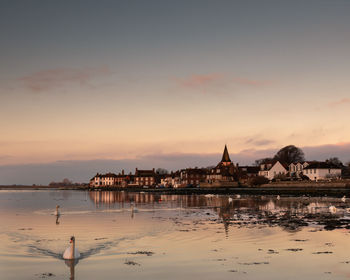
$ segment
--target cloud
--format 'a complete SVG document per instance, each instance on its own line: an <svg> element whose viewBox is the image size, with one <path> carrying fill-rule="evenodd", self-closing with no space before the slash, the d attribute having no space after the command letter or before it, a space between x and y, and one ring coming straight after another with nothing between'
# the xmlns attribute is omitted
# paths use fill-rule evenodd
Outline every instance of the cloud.
<svg viewBox="0 0 350 280"><path fill-rule="evenodd" d="M323 161L331 157L338 157L343 163L350 162L350 142L345 142L343 143L330 144L315 146L308 146L300 147L303 151L305 155L305 160L314 160ZM249 162L253 163L257 159L268 157L273 157L281 147L275 149L249 149L243 150L236 154L230 157L233 160L235 160L235 156L238 162L242 162L244 163Z"/></svg>
<svg viewBox="0 0 350 280"><path fill-rule="evenodd" d="M241 85L254 86L263 86L271 84L271 82L269 81L258 80L254 80L246 78L240 77L234 77L236 78L232 78L232 81L237 84Z"/></svg>
<svg viewBox="0 0 350 280"><path fill-rule="evenodd" d="M0 155L0 161L3 160L7 160L13 158L12 156L8 155Z"/></svg>
<svg viewBox="0 0 350 280"><path fill-rule="evenodd" d="M252 138L250 138L246 140L245 144L251 144L257 146L265 146L276 142L274 140L266 139Z"/></svg>
<svg viewBox="0 0 350 280"><path fill-rule="evenodd" d="M193 75L184 79L180 79L178 80L179 84L185 87L195 88L202 87L206 86L211 85L220 81L223 80L223 76L219 74L207 74L205 75Z"/></svg>
<svg viewBox="0 0 350 280"><path fill-rule="evenodd" d="M350 98L343 98L343 99L333 102L329 103L328 105L331 107L335 107L346 104L350 104Z"/></svg>
<svg viewBox="0 0 350 280"><path fill-rule="evenodd" d="M221 159L222 153L203 154L197 153L173 153L163 154L155 153L137 157L117 160L108 159L92 160L67 160L48 163L34 164L8 165L0 165L0 185L10 184L47 184L53 181L61 181L64 177L77 182L88 182L90 178L98 172L103 173L110 172L119 173L123 168L127 173L134 172L136 167L140 169L148 169L161 167L170 170L176 170L189 167L204 167L216 165ZM346 143L341 143L317 146L313 146L301 147L305 154L306 160L318 160L323 161L331 157L337 157L344 163L350 161L350 142ZM233 162L241 165L250 165L254 163L256 159L268 157L273 157L281 147L271 149L249 149L243 150L237 153L230 153L230 157Z"/></svg>
<svg viewBox="0 0 350 280"><path fill-rule="evenodd" d="M255 80L243 77L230 77L226 75L215 73L210 73L208 74L196 74L183 78L177 78L176 81L178 85L184 88L191 89L199 90L203 92L214 89L216 90L219 88L225 88L235 86L240 86L259 87L268 85L272 82L260 80Z"/></svg>
<svg viewBox="0 0 350 280"><path fill-rule="evenodd" d="M350 142L346 142L344 143L330 144L326 145L314 146L301 147L305 154L305 157L309 160L326 160L327 158L334 157L338 157L344 163L345 163L350 161Z"/></svg>
<svg viewBox="0 0 350 280"><path fill-rule="evenodd" d="M18 79L25 88L33 92L41 92L59 88L63 87L67 85L74 85L87 86L94 78L111 74L111 71L108 67L104 66L103 67L89 68L61 68L49 69L41 71L22 77Z"/></svg>

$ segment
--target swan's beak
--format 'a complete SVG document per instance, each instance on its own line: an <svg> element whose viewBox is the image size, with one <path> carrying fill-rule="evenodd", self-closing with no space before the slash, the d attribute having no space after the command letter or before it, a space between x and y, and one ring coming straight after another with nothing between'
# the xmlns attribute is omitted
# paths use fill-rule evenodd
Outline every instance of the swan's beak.
<svg viewBox="0 0 350 280"><path fill-rule="evenodd" d="M70 240L70 243L72 243L72 240Z"/></svg>

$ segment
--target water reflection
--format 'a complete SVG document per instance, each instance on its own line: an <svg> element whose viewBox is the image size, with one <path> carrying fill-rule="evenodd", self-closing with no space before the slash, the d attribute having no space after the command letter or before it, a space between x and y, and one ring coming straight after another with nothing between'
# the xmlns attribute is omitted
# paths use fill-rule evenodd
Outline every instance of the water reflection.
<svg viewBox="0 0 350 280"><path fill-rule="evenodd" d="M56 214L56 223L55 221L56 225L58 225L61 223L59 221L60 215L59 213L57 216Z"/></svg>
<svg viewBox="0 0 350 280"><path fill-rule="evenodd" d="M226 236L229 232L230 225L240 226L259 225L280 226L285 230L291 232L300 230L301 227L309 225L309 223L317 223L323 225L329 224L329 222L349 215L349 205L342 200L337 198L317 197L291 197L269 196L247 196L207 195L172 195L148 193L141 192L136 193L105 191L89 192L90 198L98 208L104 207L111 208L131 209L131 218L134 218L134 213L138 212L136 205L140 206L140 211L150 209L167 209L172 208L189 209L193 208L210 209L216 213L224 225ZM331 209L336 209L336 211L331 211Z"/></svg>
<svg viewBox="0 0 350 280"><path fill-rule="evenodd" d="M36 192L30 193L0 193L0 237L0 278L5 280L36 279L51 276L58 279L112 279L117 278L133 280L142 278L169 279L194 279L199 278L203 280L235 278L240 280L249 279L273 279L296 278L316 280L329 276L326 272L331 272L334 279L346 279L350 263L349 256L350 245L348 245L350 216L348 212L350 202L343 201L339 198L317 197L312 198L304 197L253 196L197 195L167 195L147 193L107 192L92 192L70 191L66 200L62 200L63 195L55 191ZM62 260L62 254L69 237L74 234L77 238L81 255L78 270L76 270L77 260ZM63 210L61 216L54 216L54 208L58 199ZM329 209L333 205L337 211L333 215Z"/></svg>
<svg viewBox="0 0 350 280"><path fill-rule="evenodd" d="M71 260L66 260L64 261L67 266L69 267L70 271L70 278L68 279L73 280L75 279L75 266L78 264L79 260L80 259L73 259Z"/></svg>
<svg viewBox="0 0 350 280"><path fill-rule="evenodd" d="M335 198L322 198L318 197L314 198L307 197L295 198L287 197L283 198L264 196L244 196L239 198L222 195L205 196L203 195L171 195L147 193L135 193L106 191L93 191L88 193L91 201L93 201L96 207L109 207L128 208L137 207L134 205L142 205L146 207L152 206L167 207L201 208L221 208L220 212L229 212L233 209L249 209L259 211L279 212L284 211L291 211L294 213L315 213L324 210L333 204L341 209L345 209L346 204L339 199Z"/></svg>

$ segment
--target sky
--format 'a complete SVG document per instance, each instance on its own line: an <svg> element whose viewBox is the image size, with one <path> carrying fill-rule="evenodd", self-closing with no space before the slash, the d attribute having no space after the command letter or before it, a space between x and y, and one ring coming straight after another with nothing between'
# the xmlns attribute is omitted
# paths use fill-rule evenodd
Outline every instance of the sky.
<svg viewBox="0 0 350 280"><path fill-rule="evenodd" d="M164 167L170 169L216 165L226 143L233 161L240 164L251 164L255 159L273 155L282 147L292 144L303 149L307 159L323 160L335 155L345 162L350 161L350 90L348 61L350 61L350 0L291 1L223 1L190 0L182 1L154 0L118 1L66 1L0 0L0 105L0 184L43 184L68 177L80 182L86 181L97 172L119 172L123 168L132 171L137 167Z"/></svg>

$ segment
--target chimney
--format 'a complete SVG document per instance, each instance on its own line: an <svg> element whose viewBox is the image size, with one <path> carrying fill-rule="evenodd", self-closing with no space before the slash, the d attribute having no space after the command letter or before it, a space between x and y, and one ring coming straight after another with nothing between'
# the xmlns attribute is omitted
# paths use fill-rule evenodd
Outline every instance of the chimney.
<svg viewBox="0 0 350 280"><path fill-rule="evenodd" d="M122 171L122 175L124 176L124 168Z"/></svg>

